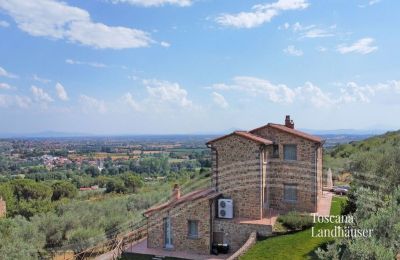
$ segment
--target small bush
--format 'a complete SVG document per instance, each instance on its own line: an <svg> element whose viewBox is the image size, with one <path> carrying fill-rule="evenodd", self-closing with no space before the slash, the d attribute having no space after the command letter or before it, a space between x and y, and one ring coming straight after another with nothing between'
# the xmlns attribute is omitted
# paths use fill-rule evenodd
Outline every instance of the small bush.
<svg viewBox="0 0 400 260"><path fill-rule="evenodd" d="M302 214L298 212L292 211L290 212L285 214L278 217L278 221L283 224L282 225L291 230L300 230L308 228L312 226L313 225L313 221L312 216L306 214Z"/></svg>

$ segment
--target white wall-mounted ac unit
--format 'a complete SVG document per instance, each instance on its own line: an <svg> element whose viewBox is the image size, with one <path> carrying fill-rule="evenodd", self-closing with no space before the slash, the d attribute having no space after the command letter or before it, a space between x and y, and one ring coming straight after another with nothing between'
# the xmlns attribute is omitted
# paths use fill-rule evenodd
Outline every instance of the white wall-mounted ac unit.
<svg viewBox="0 0 400 260"><path fill-rule="evenodd" d="M218 202L218 216L219 218L232 219L233 217L233 200L231 199L219 199Z"/></svg>

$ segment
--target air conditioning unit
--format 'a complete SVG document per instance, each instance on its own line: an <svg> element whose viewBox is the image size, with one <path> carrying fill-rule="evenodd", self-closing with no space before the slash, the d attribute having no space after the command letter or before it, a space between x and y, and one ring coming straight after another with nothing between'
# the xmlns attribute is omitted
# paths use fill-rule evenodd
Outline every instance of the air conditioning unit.
<svg viewBox="0 0 400 260"><path fill-rule="evenodd" d="M219 199L218 202L218 216L219 218L232 219L233 217L233 200L231 199Z"/></svg>

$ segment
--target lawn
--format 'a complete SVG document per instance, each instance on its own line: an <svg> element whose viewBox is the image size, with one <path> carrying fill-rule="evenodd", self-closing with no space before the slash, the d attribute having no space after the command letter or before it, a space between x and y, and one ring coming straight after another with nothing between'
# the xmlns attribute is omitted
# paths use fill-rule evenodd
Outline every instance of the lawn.
<svg viewBox="0 0 400 260"><path fill-rule="evenodd" d="M268 238L262 241L257 242L245 255L240 258L241 260L268 259L290 259L294 260L299 259L315 259L314 250L324 244L333 240L332 238L322 238L312 237L311 228L299 232ZM340 215L341 203L345 201L345 198L339 197L334 197L332 203L330 213L332 215ZM317 223L315 226L315 234L318 229L331 229L336 225L331 223Z"/></svg>

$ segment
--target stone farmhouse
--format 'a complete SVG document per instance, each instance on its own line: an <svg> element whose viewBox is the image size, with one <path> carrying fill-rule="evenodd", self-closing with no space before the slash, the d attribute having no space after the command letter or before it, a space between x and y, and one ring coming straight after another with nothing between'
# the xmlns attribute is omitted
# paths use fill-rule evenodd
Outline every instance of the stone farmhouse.
<svg viewBox="0 0 400 260"><path fill-rule="evenodd" d="M229 252L236 252L246 241L253 231L262 237L272 234L273 218L277 213L293 210L312 213L318 211L318 203L322 196L322 140L318 137L296 130L290 116L286 116L285 124L278 124L270 123L250 131L237 131L210 141L206 144L212 152L212 183L210 188L203 189L181 196L179 186L175 185L171 199L167 203L151 208L144 213L147 218L148 227L147 248L152 248L175 251L181 251L202 254L210 254L217 244L229 246Z"/></svg>

